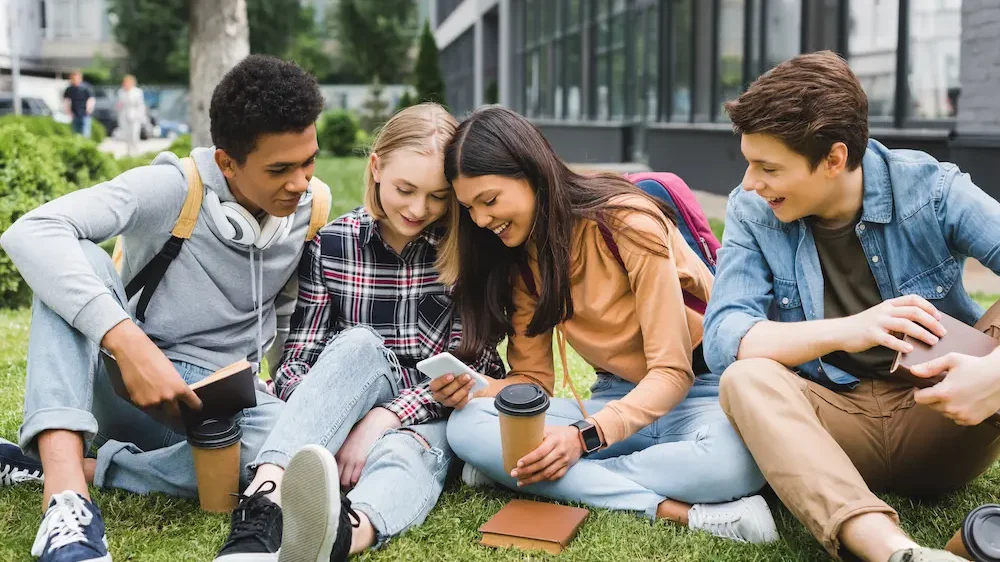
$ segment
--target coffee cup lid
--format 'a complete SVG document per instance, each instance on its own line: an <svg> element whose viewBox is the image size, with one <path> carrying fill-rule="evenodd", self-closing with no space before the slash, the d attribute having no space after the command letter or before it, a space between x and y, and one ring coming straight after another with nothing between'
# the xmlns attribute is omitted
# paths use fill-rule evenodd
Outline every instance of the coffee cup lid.
<svg viewBox="0 0 1000 562"><path fill-rule="evenodd" d="M240 441L242 434L241 428L234 421L226 419L210 419L201 422L194 427L187 430L188 442L191 446L206 449L224 448Z"/></svg>
<svg viewBox="0 0 1000 562"><path fill-rule="evenodd" d="M963 524L962 533L962 539L967 551L979 562L1000 562L1000 505L994 504L987 504L978 507L968 514Z"/></svg>
<svg viewBox="0 0 1000 562"><path fill-rule="evenodd" d="M495 398L495 406L498 411L506 415L512 416L529 417L545 412L549 406L549 398L542 388L537 385L529 383L519 383L510 385L502 389Z"/></svg>

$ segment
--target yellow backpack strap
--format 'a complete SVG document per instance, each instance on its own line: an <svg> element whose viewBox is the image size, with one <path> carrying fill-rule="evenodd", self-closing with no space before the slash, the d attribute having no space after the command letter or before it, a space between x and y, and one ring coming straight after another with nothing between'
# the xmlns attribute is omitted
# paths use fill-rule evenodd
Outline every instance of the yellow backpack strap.
<svg viewBox="0 0 1000 562"><path fill-rule="evenodd" d="M187 195L175 225L170 235L185 239L189 239L193 233L202 204L204 192L204 187L197 168L192 158L188 157L180 159L187 179Z"/></svg>
<svg viewBox="0 0 1000 562"><path fill-rule="evenodd" d="M193 232L202 203L204 188L197 168L192 158L188 157L180 159L187 179L187 192L185 200L175 225L171 232L173 236L185 239L189 239ZM119 236L116 241L112 255L113 266L121 274L123 259L123 237Z"/></svg>
<svg viewBox="0 0 1000 562"><path fill-rule="evenodd" d="M306 236L306 242L311 241L319 230L327 223L331 206L331 194L329 186L317 177L313 177L310 182L310 186L312 194L312 204L310 221Z"/></svg>

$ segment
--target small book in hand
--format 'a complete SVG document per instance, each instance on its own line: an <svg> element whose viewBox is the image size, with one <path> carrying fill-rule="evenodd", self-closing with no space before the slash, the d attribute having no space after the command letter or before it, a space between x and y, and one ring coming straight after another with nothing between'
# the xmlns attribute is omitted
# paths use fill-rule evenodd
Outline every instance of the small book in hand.
<svg viewBox="0 0 1000 562"><path fill-rule="evenodd" d="M553 554L559 554L575 536L590 512L586 509L520 499L516 499L511 501L479 529L483 534L481 544L492 547L513 547L525 550L543 550Z"/></svg>
<svg viewBox="0 0 1000 562"><path fill-rule="evenodd" d="M906 381L916 387L923 388L932 386L943 380L946 375L925 378L911 374L910 368L939 358L953 352L976 357L983 357L994 351L1000 343L984 333L942 312L942 316L939 321L948 332L933 346L907 335L902 340L909 343L914 347L910 353L898 353L890 369L892 376ZM987 419L986 423L1000 427L1000 412Z"/></svg>
<svg viewBox="0 0 1000 562"><path fill-rule="evenodd" d="M143 412L179 433L186 434L186 427L191 427L207 419L230 419L242 410L256 406L256 390L255 375L251 364L244 359L229 365L194 383L189 386L202 401L202 409L194 410L181 403L180 416L173 415L163 408L140 408ZM113 388L118 396L135 406L124 383L119 366L113 355L102 349L101 354Z"/></svg>

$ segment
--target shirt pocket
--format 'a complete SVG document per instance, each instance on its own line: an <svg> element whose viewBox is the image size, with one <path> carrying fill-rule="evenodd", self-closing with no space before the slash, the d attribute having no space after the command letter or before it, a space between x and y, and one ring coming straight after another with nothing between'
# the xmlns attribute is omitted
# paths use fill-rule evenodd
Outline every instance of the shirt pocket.
<svg viewBox="0 0 1000 562"><path fill-rule="evenodd" d="M420 297L417 308L418 316L418 337L428 353L435 353L447 349L452 330L453 318L453 306L451 297L445 294L427 294Z"/></svg>
<svg viewBox="0 0 1000 562"><path fill-rule="evenodd" d="M796 322L805 320L798 288L795 282L778 278L774 278L773 288L775 297L774 302L775 307L779 321L786 322Z"/></svg>
<svg viewBox="0 0 1000 562"><path fill-rule="evenodd" d="M959 264L952 256L948 256L945 260L937 265L918 274L900 284L899 291L901 295L915 294L928 300L936 300L941 299L948 295L951 289L960 276Z"/></svg>

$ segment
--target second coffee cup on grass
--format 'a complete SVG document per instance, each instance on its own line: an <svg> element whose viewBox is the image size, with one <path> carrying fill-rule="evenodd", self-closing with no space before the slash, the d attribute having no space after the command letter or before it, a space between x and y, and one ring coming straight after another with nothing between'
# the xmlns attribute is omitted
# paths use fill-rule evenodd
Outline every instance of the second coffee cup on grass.
<svg viewBox="0 0 1000 562"><path fill-rule="evenodd" d="M239 492L240 468L240 441L242 434L241 428L232 420L209 419L188 430L188 442L191 446L201 508L206 511L226 513L230 512L236 507L237 499L235 495Z"/></svg>
<svg viewBox="0 0 1000 562"><path fill-rule="evenodd" d="M545 413L549 406L549 398L542 388L534 384L522 383L507 386L497 394L494 403L499 415L502 450L505 471L509 474L517 465L517 461L540 445L544 439Z"/></svg>

